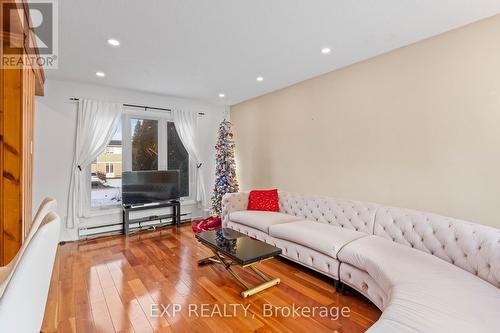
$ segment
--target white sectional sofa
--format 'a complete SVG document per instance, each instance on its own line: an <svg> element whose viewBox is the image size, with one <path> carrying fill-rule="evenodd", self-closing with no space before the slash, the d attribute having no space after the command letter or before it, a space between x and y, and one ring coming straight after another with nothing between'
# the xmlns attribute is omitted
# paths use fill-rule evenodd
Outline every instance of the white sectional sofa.
<svg viewBox="0 0 500 333"><path fill-rule="evenodd" d="M381 318L370 328L370 332L398 333L407 332L479 332L500 332L500 230L485 226L424 212L332 198L303 196L284 192L279 193L280 212L247 211L248 193L241 192L225 195L223 199L222 216L223 225L281 248L283 257L290 259L348 285L362 293L383 311Z"/></svg>

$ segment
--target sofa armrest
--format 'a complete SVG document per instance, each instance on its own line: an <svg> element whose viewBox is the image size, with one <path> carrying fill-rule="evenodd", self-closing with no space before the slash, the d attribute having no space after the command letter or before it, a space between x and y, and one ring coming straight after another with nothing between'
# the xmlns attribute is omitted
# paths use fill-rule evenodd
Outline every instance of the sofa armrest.
<svg viewBox="0 0 500 333"><path fill-rule="evenodd" d="M222 227L226 227L229 220L229 214L233 212L238 211L246 210L248 205L248 201L249 193L247 192L239 192L235 193L228 193L223 196L222 201L222 212L221 216L222 222Z"/></svg>

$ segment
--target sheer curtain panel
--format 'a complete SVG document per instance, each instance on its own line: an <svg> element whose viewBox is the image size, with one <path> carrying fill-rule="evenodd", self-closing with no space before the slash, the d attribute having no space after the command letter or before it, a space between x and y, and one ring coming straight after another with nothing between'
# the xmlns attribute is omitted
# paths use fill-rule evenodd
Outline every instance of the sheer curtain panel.
<svg viewBox="0 0 500 333"><path fill-rule="evenodd" d="M76 135L75 144L74 158L71 171L71 178L68 202L67 227L73 228L78 218L84 216L84 208L89 204L90 198L90 185L86 183L89 181L88 168L91 164L105 148L111 140L115 132L122 113L122 104L85 99L80 99L78 103Z"/></svg>
<svg viewBox="0 0 500 333"><path fill-rule="evenodd" d="M193 162L196 163L196 178L195 182L196 186L196 192L195 196L196 202L201 203L202 207L206 207L206 191L202 171L202 167L203 163L200 159L197 137L198 114L194 112L173 109L172 112L174 123L179 136L184 146Z"/></svg>

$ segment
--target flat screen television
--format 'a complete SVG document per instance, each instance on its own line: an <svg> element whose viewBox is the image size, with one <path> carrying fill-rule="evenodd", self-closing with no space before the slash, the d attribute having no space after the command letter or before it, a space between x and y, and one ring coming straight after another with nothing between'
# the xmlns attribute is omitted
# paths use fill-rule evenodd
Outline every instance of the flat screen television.
<svg viewBox="0 0 500 333"><path fill-rule="evenodd" d="M122 204L126 206L153 203L159 203L174 200L178 200L180 197L180 179L178 170L158 171L131 171L123 172L122 177Z"/></svg>

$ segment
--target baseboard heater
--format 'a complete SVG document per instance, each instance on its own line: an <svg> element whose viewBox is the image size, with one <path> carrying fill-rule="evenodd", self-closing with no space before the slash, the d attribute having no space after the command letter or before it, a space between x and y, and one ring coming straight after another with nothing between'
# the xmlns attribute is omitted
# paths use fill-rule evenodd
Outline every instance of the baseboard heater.
<svg viewBox="0 0 500 333"><path fill-rule="evenodd" d="M112 235L119 234L123 233L123 225L122 221L117 223L97 226L91 227L84 227L78 229L78 236L79 240L83 240L92 238ZM130 232L132 233L141 230L145 230L153 228L160 228L166 226L174 225L172 220L170 217L169 219L155 220L146 221L139 223L130 223ZM197 217L191 217L191 213L185 213L181 215L181 223L188 223Z"/></svg>

